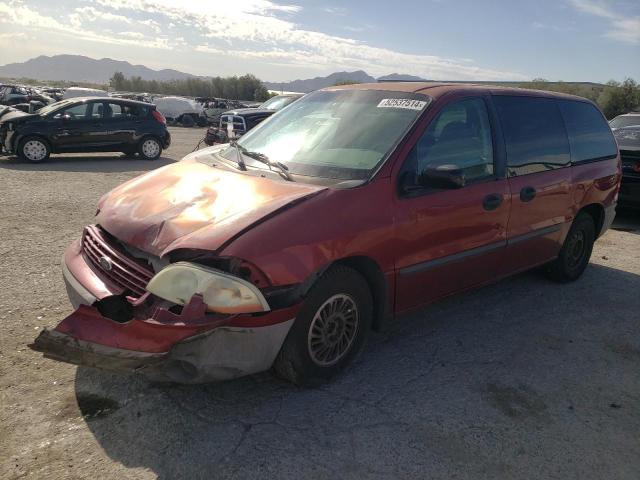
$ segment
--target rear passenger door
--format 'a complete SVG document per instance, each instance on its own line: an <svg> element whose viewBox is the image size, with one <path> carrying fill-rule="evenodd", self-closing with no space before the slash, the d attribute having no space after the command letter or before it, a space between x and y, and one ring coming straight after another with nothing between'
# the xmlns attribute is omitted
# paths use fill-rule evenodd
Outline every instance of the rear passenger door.
<svg viewBox="0 0 640 480"><path fill-rule="evenodd" d="M511 201L511 213L507 231L507 246L500 274L514 273L551 260L558 255L572 217L571 184L571 163L569 145L561 113L554 99L528 96L493 95L493 100L502 128L506 150L507 172Z"/></svg>
<svg viewBox="0 0 640 480"><path fill-rule="evenodd" d="M104 130L103 135L105 149L117 151L124 150L126 146L132 144L136 126L129 105L113 102L105 102L103 105Z"/></svg>

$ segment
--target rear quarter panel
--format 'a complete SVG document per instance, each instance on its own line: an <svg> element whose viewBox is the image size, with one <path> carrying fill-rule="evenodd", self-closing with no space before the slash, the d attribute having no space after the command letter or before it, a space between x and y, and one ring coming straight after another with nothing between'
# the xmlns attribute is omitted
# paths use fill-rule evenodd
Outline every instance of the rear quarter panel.
<svg viewBox="0 0 640 480"><path fill-rule="evenodd" d="M619 154L616 158L591 162L581 163L575 164L572 168L572 185L573 213L574 217L583 207L593 204L601 205L605 209L615 208L620 186L620 181L622 176L620 159Z"/></svg>

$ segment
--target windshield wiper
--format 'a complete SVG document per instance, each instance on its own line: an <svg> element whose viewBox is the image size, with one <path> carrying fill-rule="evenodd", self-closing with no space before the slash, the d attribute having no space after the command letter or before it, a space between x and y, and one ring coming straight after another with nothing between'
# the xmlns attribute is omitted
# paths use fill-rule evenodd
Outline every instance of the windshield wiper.
<svg viewBox="0 0 640 480"><path fill-rule="evenodd" d="M236 141L234 140L230 142L230 146L234 148L235 148L236 152L238 168L243 171L246 171L247 169L246 165L242 156L244 148L242 146L238 145Z"/></svg>
<svg viewBox="0 0 640 480"><path fill-rule="evenodd" d="M279 172L283 177L289 181L293 181L292 177L288 172L288 167L284 164L278 161L273 161L268 158L265 154L258 152L248 150L244 147L234 142L234 146L237 148L238 152L242 152L242 154L268 166L271 171L273 167L279 168Z"/></svg>

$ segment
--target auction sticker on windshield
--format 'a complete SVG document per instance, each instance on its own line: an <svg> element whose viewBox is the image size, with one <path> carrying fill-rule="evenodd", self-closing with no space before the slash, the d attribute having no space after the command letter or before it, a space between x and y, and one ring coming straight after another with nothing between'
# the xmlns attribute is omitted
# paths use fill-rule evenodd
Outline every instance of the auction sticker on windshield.
<svg viewBox="0 0 640 480"><path fill-rule="evenodd" d="M397 108L415 110L420 110L424 109L428 102L425 101L409 99L393 98L388 98L386 99L382 99L377 106L379 108Z"/></svg>

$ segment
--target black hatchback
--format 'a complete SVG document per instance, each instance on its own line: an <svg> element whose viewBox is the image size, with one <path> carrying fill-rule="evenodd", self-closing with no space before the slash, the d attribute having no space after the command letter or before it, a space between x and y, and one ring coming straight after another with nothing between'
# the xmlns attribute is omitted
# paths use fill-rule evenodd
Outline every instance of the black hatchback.
<svg viewBox="0 0 640 480"><path fill-rule="evenodd" d="M4 115L0 121L0 142L6 151L32 162L42 162L52 153L91 152L122 152L128 155L138 154L141 158L152 160L157 159L170 144L171 138L166 126L166 120L154 105L142 102L104 97L91 97L64 100L45 107L32 114L16 111Z"/></svg>

